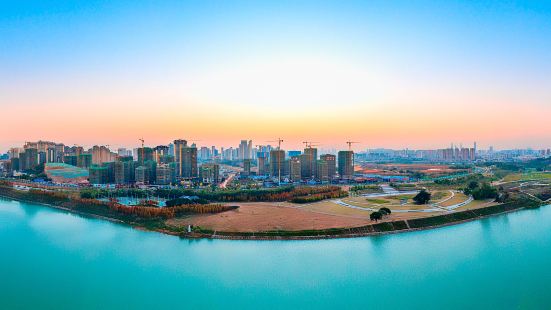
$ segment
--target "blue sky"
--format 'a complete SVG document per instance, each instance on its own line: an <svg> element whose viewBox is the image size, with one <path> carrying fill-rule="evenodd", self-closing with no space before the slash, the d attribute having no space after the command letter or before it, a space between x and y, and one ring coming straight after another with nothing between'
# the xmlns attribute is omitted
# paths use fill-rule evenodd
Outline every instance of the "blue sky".
<svg viewBox="0 0 551 310"><path fill-rule="evenodd" d="M280 60L289 65L313 58L317 60L310 66L347 66L357 68L363 73L333 73L340 79L363 77L372 82L349 89L343 85L342 92L354 92L355 96L344 98L368 115L382 113L380 117L388 117L378 107L386 104L389 108L414 107L429 109L444 105L463 105L474 109L486 103L493 108L504 107L494 115L511 122L522 108L526 108L525 118L539 110L548 113L551 97L551 1L208 1L0 1L0 107L19 111L21 106L79 107L120 105L128 110L154 104L167 109L178 106L183 110L215 110L223 105L239 105L249 101L268 106L276 103L256 94L239 96L221 91L218 83L225 83L224 77L246 76L236 87L251 84L249 73L235 73L240 68L250 68L262 63L274 63L263 71L278 68ZM525 130L526 134L509 137L496 135L493 139L490 129L483 127L463 135L449 127L446 135L434 138L436 145L446 140L480 139L474 135L481 131L481 141L504 146L521 145L544 146L551 133L543 134L535 128L528 128L521 122L513 131ZM405 139L405 129L377 142L381 146L395 146ZM351 127L342 136L350 136L352 131L364 130L385 131L385 127ZM82 125L75 129L90 140L91 128ZM203 80L199 90L187 86L190 81ZM269 94L289 89L263 87ZM226 139L237 139L244 133L236 130ZM330 85L331 79L325 82L304 87L311 90L318 85ZM25 138L14 135L1 145ZM281 96L292 107L300 103ZM342 102L328 102L327 107L336 107ZM221 67L228 71L222 77L218 76ZM163 139L169 130L154 135ZM468 115L457 115L457 124ZM137 113L130 118L141 119L144 115ZM297 93L298 97L308 99L308 94ZM124 143L123 135L114 142ZM244 116L255 118L254 111ZM419 141L411 146L423 146ZM316 122L305 115L306 121ZM56 137L53 131L46 134Z"/></svg>

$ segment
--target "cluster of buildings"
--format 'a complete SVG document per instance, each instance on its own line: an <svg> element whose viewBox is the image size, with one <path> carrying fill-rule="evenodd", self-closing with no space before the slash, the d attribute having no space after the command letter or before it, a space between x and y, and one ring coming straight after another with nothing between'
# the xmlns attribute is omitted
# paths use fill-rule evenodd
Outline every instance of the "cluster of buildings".
<svg viewBox="0 0 551 310"><path fill-rule="evenodd" d="M263 176L268 176L280 182L283 180L293 182L307 181L330 182L335 179L346 180L351 180L354 175L354 152L350 150L348 151L339 151L338 155L330 154L322 154L318 156L318 152L317 148L311 147L306 147L303 152L297 151L291 151L287 152L287 157L285 150L275 149L267 153L257 153L257 174ZM246 175L250 174L250 164L245 159L243 173Z"/></svg>
<svg viewBox="0 0 551 310"><path fill-rule="evenodd" d="M110 184L131 185L135 184L154 185L164 185L188 183L219 184L223 178L220 169L220 163L240 168L239 178L258 178L273 182L305 182L326 183L336 181L348 181L354 179L354 163L372 160L417 159L445 162L471 162L477 160L488 160L518 158L529 158L551 156L551 150L521 150L495 151L491 148L487 150L476 150L476 143L470 148L452 145L448 148L433 150L399 150L378 149L356 154L351 150L319 154L317 148L307 144L303 151L293 150L287 151L268 145L253 145L252 140L242 140L238 146L229 148L203 147L198 149L195 143L189 145L187 140L178 139L169 144L152 147L143 146L132 150L120 148L115 152L111 151L108 146L94 146L88 149L78 146L71 146L48 141L26 142L23 146L10 149L0 160L1 169L4 175L13 176L20 174L37 174L49 163L62 163L68 167L77 167L88 171L88 181L92 184Z"/></svg>
<svg viewBox="0 0 551 310"><path fill-rule="evenodd" d="M187 182L199 182L205 184L216 184L221 181L220 162L227 162L243 167L239 177L245 178L256 176L267 178L280 182L285 181L297 182L314 180L321 182L328 182L335 179L352 179L354 172L354 153L350 151L339 151L338 155L328 154L318 155L318 150L310 146L301 151L286 151L267 145L253 147L251 140L242 140L238 147L223 149L202 147L198 149L195 144L189 145L187 140L179 139L169 144L152 147L143 146L132 150L120 148L115 152L111 151L108 146L94 146L88 149L78 146L70 146L49 141L27 142L22 146L10 149L4 163L3 170L10 176L27 173L41 173L36 169L42 169L50 163L62 163L66 165L86 169L89 173L88 181L92 184L118 184L122 185L145 184L166 185Z"/></svg>

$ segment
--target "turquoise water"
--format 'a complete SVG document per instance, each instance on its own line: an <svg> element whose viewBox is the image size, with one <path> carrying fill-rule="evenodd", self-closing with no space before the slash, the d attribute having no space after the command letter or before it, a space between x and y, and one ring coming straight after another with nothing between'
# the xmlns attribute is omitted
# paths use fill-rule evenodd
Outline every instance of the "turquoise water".
<svg viewBox="0 0 551 310"><path fill-rule="evenodd" d="M523 211L459 225L426 231L367 238L308 241L256 241L186 240L151 232L143 232L125 226L79 216L37 205L0 199L0 308L68 309L83 308L257 308L405 308L534 308L551 308L551 295L548 291L551 272L551 207Z"/></svg>

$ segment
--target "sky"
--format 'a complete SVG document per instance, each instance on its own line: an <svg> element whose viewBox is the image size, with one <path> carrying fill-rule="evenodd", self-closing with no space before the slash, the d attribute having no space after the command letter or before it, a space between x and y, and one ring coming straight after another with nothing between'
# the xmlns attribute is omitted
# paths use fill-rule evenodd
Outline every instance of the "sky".
<svg viewBox="0 0 551 310"><path fill-rule="evenodd" d="M469 145L477 141L479 148L551 147L551 1L221 1L96 1L0 0L0 152L28 141L41 139L88 146L107 144L113 147L137 147L142 136L148 145L166 144L177 138L183 138L201 145L236 146L241 139L252 139L255 145L282 137L284 149L299 149L304 141L315 141L323 148L347 148L346 141L358 141L355 150L379 147L421 149L448 147L451 143Z"/></svg>

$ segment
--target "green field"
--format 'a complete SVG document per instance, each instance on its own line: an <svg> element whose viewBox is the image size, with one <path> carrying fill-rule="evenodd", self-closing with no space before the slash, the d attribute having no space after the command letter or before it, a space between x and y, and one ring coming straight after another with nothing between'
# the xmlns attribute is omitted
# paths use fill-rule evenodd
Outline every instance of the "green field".
<svg viewBox="0 0 551 310"><path fill-rule="evenodd" d="M551 172L530 172L528 173L517 173L508 175L504 177L503 181L509 182L516 181L538 180L546 180L551 181Z"/></svg>

